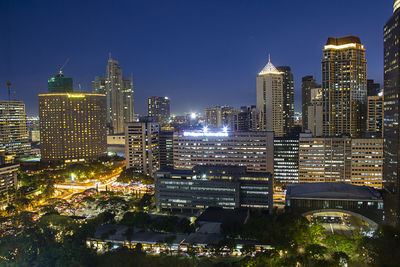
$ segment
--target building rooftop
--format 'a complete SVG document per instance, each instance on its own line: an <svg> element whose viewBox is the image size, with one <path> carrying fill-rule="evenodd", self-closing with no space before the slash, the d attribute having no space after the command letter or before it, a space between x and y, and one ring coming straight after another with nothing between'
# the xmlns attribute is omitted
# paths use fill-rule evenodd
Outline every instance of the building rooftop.
<svg viewBox="0 0 400 267"><path fill-rule="evenodd" d="M393 8L393 12L397 11L396 10L400 8L400 0L395 0L394 3Z"/></svg>
<svg viewBox="0 0 400 267"><path fill-rule="evenodd" d="M196 165L190 170L168 169L159 169L156 173L160 174L164 174L169 173L175 176L177 175L188 176L193 176L202 177L203 175L207 176L218 177L226 176L239 177L243 176L254 177L272 177L272 174L268 172L247 172L246 168L245 166L223 165Z"/></svg>
<svg viewBox="0 0 400 267"><path fill-rule="evenodd" d="M187 234L165 233L159 233L147 231L138 228L134 228L133 234L131 238L131 242L135 243L156 244L162 242L166 237L175 236L175 240L173 242L174 245L177 245L184 241L189 235ZM127 242L128 240L126 233L127 229L128 231L128 226L120 225L109 224L107 225L103 225L98 227L95 232L94 238L99 240L114 241Z"/></svg>
<svg viewBox="0 0 400 267"><path fill-rule="evenodd" d="M259 75L274 74L281 74L283 73L279 71L271 62L270 57L268 58L268 62L267 64L262 70L259 74Z"/></svg>
<svg viewBox="0 0 400 267"><path fill-rule="evenodd" d="M286 198L294 198L317 199L335 199L358 200L382 200L382 196L379 190L377 190L371 187L363 186L358 186L349 184L341 183L305 183L301 184L295 184L289 185L287 191Z"/></svg>
<svg viewBox="0 0 400 267"><path fill-rule="evenodd" d="M233 222L233 221L244 224L246 221L249 215L249 211L246 209L226 209L214 207L209 207L211 208L208 208L197 218L196 223L203 223L207 222L222 223L226 221Z"/></svg>
<svg viewBox="0 0 400 267"><path fill-rule="evenodd" d="M330 37L329 37L327 41L326 45L332 45L339 46L347 44L354 43L361 44L361 41L359 37L355 36L347 36L338 38Z"/></svg>

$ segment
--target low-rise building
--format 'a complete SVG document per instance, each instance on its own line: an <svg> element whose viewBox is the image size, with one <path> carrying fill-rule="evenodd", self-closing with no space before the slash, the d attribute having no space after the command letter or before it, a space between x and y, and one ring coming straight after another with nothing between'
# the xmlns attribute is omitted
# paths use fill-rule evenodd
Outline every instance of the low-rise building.
<svg viewBox="0 0 400 267"><path fill-rule="evenodd" d="M374 225L375 225L383 221L384 217L384 206L383 197L380 191L371 187L354 185L342 183L310 183L308 184L297 184L289 185L287 191L286 196L285 207L287 211L303 214L310 214L311 212L330 211L340 211L356 215L361 215L363 219Z"/></svg>
<svg viewBox="0 0 400 267"><path fill-rule="evenodd" d="M107 135L107 145L110 146L125 146L125 135L123 134L113 134L111 135Z"/></svg>
<svg viewBox="0 0 400 267"><path fill-rule="evenodd" d="M155 173L155 191L156 205L159 210L175 210L183 212L192 212L210 207L217 207L233 209L236 208L252 208L270 210L272 209L273 192L273 182L272 174L268 173L252 173L246 172L246 167L232 166L197 166L190 170L161 170Z"/></svg>
<svg viewBox="0 0 400 267"><path fill-rule="evenodd" d="M17 176L18 172L19 164L15 164L12 163L8 164L4 164L0 165L0 193L8 191L10 189L16 189L17 185ZM7 202L11 199L6 199L6 203Z"/></svg>
<svg viewBox="0 0 400 267"><path fill-rule="evenodd" d="M364 185L374 187L378 189L382 188L383 178L383 139L377 138L360 138L338 137L313 137L302 135L299 141L299 183L332 182L343 182L358 185Z"/></svg>

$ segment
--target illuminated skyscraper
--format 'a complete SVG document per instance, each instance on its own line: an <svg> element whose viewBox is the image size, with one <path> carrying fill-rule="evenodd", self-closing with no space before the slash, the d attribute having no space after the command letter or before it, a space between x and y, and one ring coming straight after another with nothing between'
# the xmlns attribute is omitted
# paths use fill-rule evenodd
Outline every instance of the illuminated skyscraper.
<svg viewBox="0 0 400 267"><path fill-rule="evenodd" d="M355 36L348 36L340 38L329 38L323 50L322 69L322 87L324 106L324 134L332 136L335 135L349 135L353 137L359 136L366 128L367 82L367 63L365 57L365 51L364 47L361 43L360 38Z"/></svg>
<svg viewBox="0 0 400 267"><path fill-rule="evenodd" d="M4 152L5 154L14 155L18 158L26 156L30 154L31 145L30 146L26 120L25 105L22 101L0 101L0 152Z"/></svg>
<svg viewBox="0 0 400 267"><path fill-rule="evenodd" d="M132 168L136 171L151 176L160 168L159 133L160 131L158 122L153 122L151 118L147 118L137 122L127 123L125 133L126 166L126 168Z"/></svg>
<svg viewBox="0 0 400 267"><path fill-rule="evenodd" d="M274 131L275 136L283 136L285 132L284 129L285 122L284 121L283 107L284 103L283 96L283 81L284 73L279 71L271 62L269 58L268 64L262 69L257 78L257 108L259 112L260 116L260 130L267 131Z"/></svg>
<svg viewBox="0 0 400 267"><path fill-rule="evenodd" d="M294 86L293 73L291 72L291 68L288 66L280 66L276 68L283 73L283 112L284 126L284 130L285 134L289 134L292 130L294 126Z"/></svg>
<svg viewBox="0 0 400 267"><path fill-rule="evenodd" d="M399 44L400 40L400 1L398 0L394 4L394 12L392 16L387 22L384 28L384 136L385 140L384 149L384 186L390 191L396 194L396 199L393 210L397 211L392 213L394 219L399 216L400 202L400 196L399 187L400 183L398 158L400 149L399 142L399 101L400 69L400 48Z"/></svg>
<svg viewBox="0 0 400 267"><path fill-rule="evenodd" d="M110 57L107 64L105 77L95 77L95 79L92 83L93 91L95 93L106 94L107 100L107 123L109 128L109 132L115 134L124 133L124 124L134 120L134 111L133 88L133 82L132 78L126 78L122 76L122 70L117 60L115 60Z"/></svg>
<svg viewBox="0 0 400 267"><path fill-rule="evenodd" d="M148 116L153 118L155 122L161 123L165 123L169 121L170 115L170 99L167 97L160 97L156 96L154 97L148 98Z"/></svg>
<svg viewBox="0 0 400 267"><path fill-rule="evenodd" d="M95 159L101 156L105 155L107 149L106 132L106 98L104 94L81 93L48 93L46 94L39 94L39 113L40 121L41 151L41 159L44 161L55 161L68 163Z"/></svg>

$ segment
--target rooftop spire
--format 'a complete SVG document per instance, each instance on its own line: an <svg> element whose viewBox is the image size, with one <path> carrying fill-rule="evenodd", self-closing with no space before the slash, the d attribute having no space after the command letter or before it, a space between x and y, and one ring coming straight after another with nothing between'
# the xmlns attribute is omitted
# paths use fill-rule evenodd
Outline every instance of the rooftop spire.
<svg viewBox="0 0 400 267"><path fill-rule="evenodd" d="M396 0L394 1L393 10L393 14L399 7L400 9L400 0Z"/></svg>
<svg viewBox="0 0 400 267"><path fill-rule="evenodd" d="M267 64L262 70L259 74L259 75L274 74L281 74L283 73L279 71L271 62L270 57L270 53L268 56L268 62Z"/></svg>

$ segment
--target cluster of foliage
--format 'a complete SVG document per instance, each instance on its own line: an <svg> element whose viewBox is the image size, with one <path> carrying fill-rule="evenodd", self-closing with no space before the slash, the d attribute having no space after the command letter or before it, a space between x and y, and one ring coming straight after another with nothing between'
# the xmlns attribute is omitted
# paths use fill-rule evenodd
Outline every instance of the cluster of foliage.
<svg viewBox="0 0 400 267"><path fill-rule="evenodd" d="M125 225L132 228L135 227L145 229L151 231L157 232L174 233L190 233L195 231L194 227L188 219L175 216L157 216L153 218L148 214L143 212L127 212L124 216L120 223L120 224Z"/></svg>
<svg viewBox="0 0 400 267"><path fill-rule="evenodd" d="M150 184L154 184L154 179L150 176L144 174L134 168L125 169L127 168L125 168L121 173L117 180L118 182L125 183L135 183Z"/></svg>
<svg viewBox="0 0 400 267"><path fill-rule="evenodd" d="M244 225L232 222L227 222L223 223L222 228L223 232L234 241L234 238L241 238L248 239L271 245L274 249L243 260L243 266L342 266L343 263L349 263L353 266L397 266L400 261L400 256L394 255L395 248L400 250L400 227L395 227L385 226L381 228L371 237L358 233L350 237L336 233L332 234L327 234L326 230L321 226L316 224L310 224L304 217L288 213L269 216L260 215L251 217L248 222ZM244 254L248 254L253 250L245 247L243 250Z"/></svg>
<svg viewBox="0 0 400 267"><path fill-rule="evenodd" d="M2 237L0 240L0 265L5 266L89 266L96 258L95 252L85 246L85 240L89 232L87 227L92 224L82 225L76 223L68 217L55 214L44 215L39 221L33 221L31 212L22 212L9 218L12 222L14 226L13 230L6 233L1 233Z"/></svg>
<svg viewBox="0 0 400 267"><path fill-rule="evenodd" d="M92 197L87 197L82 200L86 202L96 205L96 208L103 211L110 211L118 214L127 212L127 211L132 209L140 211L146 211L154 209L155 207L154 195L144 194L139 200L135 196L127 198L116 195L112 192L102 192L101 196L96 199Z"/></svg>
<svg viewBox="0 0 400 267"><path fill-rule="evenodd" d="M96 228L103 224L111 224L116 223L115 215L108 209L97 216L82 223L77 222L67 216L60 215L53 211L43 216L37 221L32 220L34 214L27 212L20 212L6 218L2 218L2 225L11 225L12 229L3 227L0 233L0 266L163 266L303 266L342 266L345 261L351 266L397 266L400 261L400 227L382 226L371 238L361 235L350 238L337 234L327 235L321 227L316 225L310 225L304 218L289 214L285 214L269 216L254 216L243 226L227 222L222 225L227 237L218 244L219 248L234 247L236 238L242 238L256 240L270 244L274 249L251 256L255 248L245 246L242 251L247 256L243 258L196 258L195 254L187 253L192 257L182 257L162 255L158 256L145 255L140 246L130 250L125 248L110 251L100 255L85 245L86 238L93 236ZM151 218L147 213L139 212L127 212L119 223L127 225L130 229L138 227L154 231L174 233L187 233L193 231L188 220L172 216L158 217Z"/></svg>
<svg viewBox="0 0 400 267"><path fill-rule="evenodd" d="M236 222L227 222L223 223L222 228L223 233L231 237L235 237L253 240L268 244L273 244L276 249L283 250L288 250L295 251L302 247L306 247L312 244L318 244L325 238L325 229L319 225L310 225L307 219L299 215L285 213L283 214L276 214L271 216L267 216L260 214L253 215L246 224L242 225Z"/></svg>

